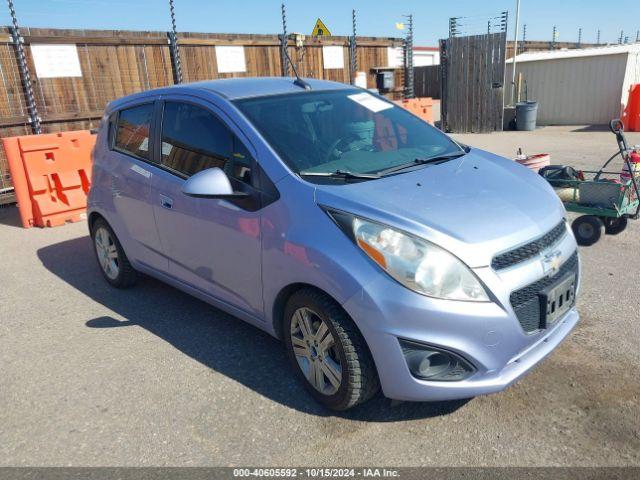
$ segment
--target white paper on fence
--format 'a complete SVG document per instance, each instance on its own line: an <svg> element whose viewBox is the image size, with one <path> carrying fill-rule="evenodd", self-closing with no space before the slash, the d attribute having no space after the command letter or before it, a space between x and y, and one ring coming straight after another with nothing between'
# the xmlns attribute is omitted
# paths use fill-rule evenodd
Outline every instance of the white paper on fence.
<svg viewBox="0 0 640 480"><path fill-rule="evenodd" d="M79 60L77 49L75 45L50 44L44 45L32 44L31 49L37 77L42 78L75 77L82 77L82 72Z"/></svg>
<svg viewBox="0 0 640 480"><path fill-rule="evenodd" d="M362 92L354 95L349 95L348 98L375 113L391 108L393 108L393 104L386 102L366 92Z"/></svg>
<svg viewBox="0 0 640 480"><path fill-rule="evenodd" d="M387 66L395 68L403 67L404 63L404 52L402 47L387 47L387 51L388 59Z"/></svg>
<svg viewBox="0 0 640 480"><path fill-rule="evenodd" d="M357 72L355 76L355 86L365 89L367 88L367 76L366 72Z"/></svg>
<svg viewBox="0 0 640 480"><path fill-rule="evenodd" d="M344 69L344 51L342 46L323 46L323 65L324 69Z"/></svg>
<svg viewBox="0 0 640 480"><path fill-rule="evenodd" d="M246 72L246 65L244 47L242 46L215 46L218 73L231 73Z"/></svg>

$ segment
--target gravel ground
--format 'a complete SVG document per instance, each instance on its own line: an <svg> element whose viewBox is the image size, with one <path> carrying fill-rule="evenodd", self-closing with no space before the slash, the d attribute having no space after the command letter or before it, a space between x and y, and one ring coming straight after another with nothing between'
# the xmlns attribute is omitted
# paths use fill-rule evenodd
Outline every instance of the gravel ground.
<svg viewBox="0 0 640 480"><path fill-rule="evenodd" d="M387 465L391 466L452 465L575 466L640 465L640 385L635 368L640 366L638 316L640 301L638 289L640 222L633 222L626 232L583 250L583 287L579 301L582 321L571 336L533 372L503 393L462 402L393 405L381 397L351 412L338 416L317 406L291 376L279 342L236 319L155 280L145 278L131 291L112 290L100 277L84 223L52 229L20 229L15 207L0 209L0 255L2 259L0 301L0 465L148 466L245 465ZM519 145L529 152L550 152L555 162L595 166L616 149L612 134L587 128L553 127L532 132L458 136L467 143L512 157Z"/></svg>

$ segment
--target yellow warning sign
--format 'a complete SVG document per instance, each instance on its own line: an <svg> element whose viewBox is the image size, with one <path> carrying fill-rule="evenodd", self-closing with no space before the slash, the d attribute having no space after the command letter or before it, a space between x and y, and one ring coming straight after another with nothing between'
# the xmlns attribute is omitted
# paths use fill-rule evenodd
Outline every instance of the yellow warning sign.
<svg viewBox="0 0 640 480"><path fill-rule="evenodd" d="M311 36L331 36L331 33L324 23L323 23L321 19L318 18L311 34Z"/></svg>

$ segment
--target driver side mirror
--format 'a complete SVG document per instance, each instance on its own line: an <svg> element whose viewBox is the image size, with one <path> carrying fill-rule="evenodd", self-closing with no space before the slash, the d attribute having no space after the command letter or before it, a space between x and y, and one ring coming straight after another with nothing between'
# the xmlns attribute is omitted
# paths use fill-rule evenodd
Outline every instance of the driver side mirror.
<svg viewBox="0 0 640 480"><path fill-rule="evenodd" d="M223 170L217 167L207 169L203 170L188 178L182 187L182 192L186 195L193 197L216 199L242 198L248 195L243 192L234 192L229 179Z"/></svg>

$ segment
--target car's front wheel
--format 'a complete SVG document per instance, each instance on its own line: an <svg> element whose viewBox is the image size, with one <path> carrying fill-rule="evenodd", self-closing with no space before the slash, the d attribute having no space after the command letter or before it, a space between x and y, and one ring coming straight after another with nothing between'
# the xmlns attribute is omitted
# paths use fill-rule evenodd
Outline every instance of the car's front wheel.
<svg viewBox="0 0 640 480"><path fill-rule="evenodd" d="M330 298L320 292L310 289L304 289L295 293L289 301L285 310L285 323L284 336L289 358L297 374L317 401L334 410L346 410L369 399L377 392L379 385L376 369L364 339L353 322L340 306Z"/></svg>

